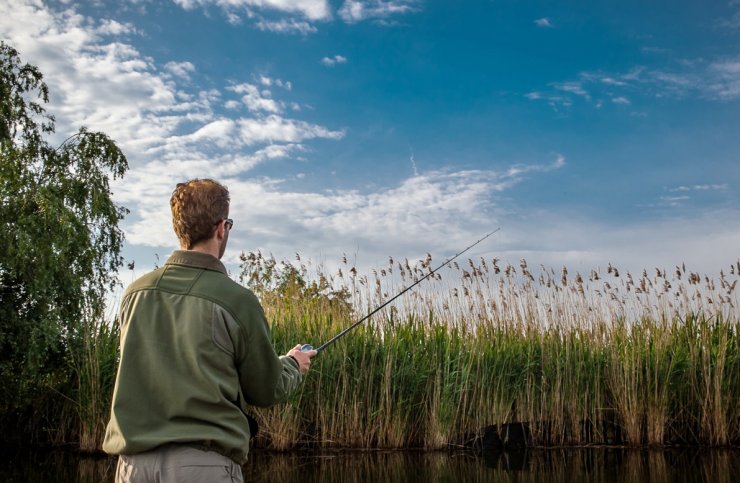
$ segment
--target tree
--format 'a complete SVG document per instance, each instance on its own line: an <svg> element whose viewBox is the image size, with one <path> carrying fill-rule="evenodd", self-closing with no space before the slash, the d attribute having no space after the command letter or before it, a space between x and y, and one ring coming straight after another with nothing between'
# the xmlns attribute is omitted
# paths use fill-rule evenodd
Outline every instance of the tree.
<svg viewBox="0 0 740 483"><path fill-rule="evenodd" d="M128 167L124 154L107 135L82 128L58 147L51 146L46 138L55 131L54 118L44 110L49 94L40 71L34 66L22 63L16 50L0 41L0 378L4 386L0 396L0 414L8 415L32 401L42 387L53 387L63 376L70 352L80 347L84 324L104 317L106 291L115 286L117 269L122 264L121 249L124 235L118 225L128 210L112 202L108 179L123 176Z"/></svg>

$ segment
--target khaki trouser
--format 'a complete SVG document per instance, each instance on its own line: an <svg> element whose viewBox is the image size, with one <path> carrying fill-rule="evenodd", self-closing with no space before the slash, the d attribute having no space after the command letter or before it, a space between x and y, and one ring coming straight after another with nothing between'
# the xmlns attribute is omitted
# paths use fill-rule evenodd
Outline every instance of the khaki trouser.
<svg viewBox="0 0 740 483"><path fill-rule="evenodd" d="M120 455L117 465L115 483L175 483L206 482L243 483L243 478L240 466L229 458L213 451L205 451L180 445L169 445L149 451L133 455Z"/></svg>

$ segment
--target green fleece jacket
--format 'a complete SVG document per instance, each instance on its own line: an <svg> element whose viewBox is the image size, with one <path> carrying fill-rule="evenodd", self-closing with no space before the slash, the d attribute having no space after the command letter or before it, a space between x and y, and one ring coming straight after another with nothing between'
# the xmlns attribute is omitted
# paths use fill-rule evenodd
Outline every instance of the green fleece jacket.
<svg viewBox="0 0 740 483"><path fill-rule="evenodd" d="M180 443L216 451L242 463L246 460L250 435L245 404L266 407L285 401L301 382L302 377L293 358L276 355L262 308L254 294L229 278L222 263L213 256L197 252L177 250L173 253L164 266L140 278L127 288L122 299L120 313L121 330L119 367L112 400L111 415L103 445L104 451L111 454L135 454L169 443Z"/></svg>

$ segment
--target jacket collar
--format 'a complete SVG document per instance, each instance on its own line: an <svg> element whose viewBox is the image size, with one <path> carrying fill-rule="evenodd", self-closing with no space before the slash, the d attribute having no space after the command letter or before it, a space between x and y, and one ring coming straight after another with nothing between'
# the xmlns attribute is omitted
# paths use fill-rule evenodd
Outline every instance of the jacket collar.
<svg viewBox="0 0 740 483"><path fill-rule="evenodd" d="M220 272L224 274L227 274L226 268L220 260L211 255L191 250L175 250L170 256L165 263L167 265L182 265L190 267L199 268Z"/></svg>

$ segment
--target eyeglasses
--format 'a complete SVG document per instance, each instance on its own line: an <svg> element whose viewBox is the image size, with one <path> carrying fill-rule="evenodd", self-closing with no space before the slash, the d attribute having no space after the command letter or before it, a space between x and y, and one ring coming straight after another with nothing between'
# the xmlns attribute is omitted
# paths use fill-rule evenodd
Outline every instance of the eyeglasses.
<svg viewBox="0 0 740 483"><path fill-rule="evenodd" d="M215 223L215 225L217 225L223 221L228 230L231 230L234 224L233 219L227 218L226 219L222 219Z"/></svg>

